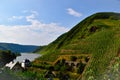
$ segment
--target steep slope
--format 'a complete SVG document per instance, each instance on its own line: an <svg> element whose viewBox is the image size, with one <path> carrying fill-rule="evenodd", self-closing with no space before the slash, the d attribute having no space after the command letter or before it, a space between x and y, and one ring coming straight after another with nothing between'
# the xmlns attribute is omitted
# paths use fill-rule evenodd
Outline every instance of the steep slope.
<svg viewBox="0 0 120 80"><path fill-rule="evenodd" d="M54 61L61 55L67 55L86 54L90 54L92 55L90 59L83 72L78 79L87 80L105 80L110 78L103 79L105 78L104 74L109 72L112 62L114 62L115 58L115 57L119 58L120 40L120 13L106 12L100 12L102 13L97 13L90 16L85 19L74 27L68 32L62 35L56 40L45 47L41 50L40 49L39 53L45 54L40 58L36 60L45 61ZM120 67L120 64L118 64L119 65ZM115 78L114 80L116 80Z"/></svg>
<svg viewBox="0 0 120 80"><path fill-rule="evenodd" d="M32 52L38 48L38 46L28 45L22 45L10 43L0 43L0 50L10 50L14 52Z"/></svg>
<svg viewBox="0 0 120 80"><path fill-rule="evenodd" d="M97 13L90 16L85 19L74 27L68 32L64 34L59 37L53 42L51 43L47 46L41 50L39 50L43 53L47 53L45 52L50 51L52 50L61 48L65 46L70 43L77 41L78 41L85 38L95 32L104 28L109 28L109 27L114 25L114 22L111 21L114 20L112 21L116 20L115 21L119 19L120 17L119 18L120 14L119 13L105 12L107 13L102 12L104 13ZM106 18L106 20L108 19L112 22L111 25L109 23L111 22L107 23L107 20L105 24L104 21L101 22L101 20L105 20ZM38 50L37 52L39 52Z"/></svg>

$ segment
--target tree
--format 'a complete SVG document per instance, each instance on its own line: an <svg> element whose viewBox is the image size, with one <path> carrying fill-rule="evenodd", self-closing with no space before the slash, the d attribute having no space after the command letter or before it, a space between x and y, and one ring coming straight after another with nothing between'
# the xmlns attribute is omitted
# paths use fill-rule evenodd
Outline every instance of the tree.
<svg viewBox="0 0 120 80"><path fill-rule="evenodd" d="M63 72L67 70L67 66L63 65L62 67L61 65L60 71L64 71Z"/></svg>
<svg viewBox="0 0 120 80"><path fill-rule="evenodd" d="M85 57L85 62L88 62L90 58L89 57Z"/></svg>
<svg viewBox="0 0 120 80"><path fill-rule="evenodd" d="M58 64L54 66L54 70L58 71L59 69L60 71L61 66Z"/></svg>
<svg viewBox="0 0 120 80"><path fill-rule="evenodd" d="M58 74L59 80L70 80L70 77L68 73L60 72Z"/></svg>
<svg viewBox="0 0 120 80"><path fill-rule="evenodd" d="M11 62L9 61L13 61L16 57L14 53L13 53L9 50L0 50L0 67L6 65L4 64Z"/></svg>
<svg viewBox="0 0 120 80"><path fill-rule="evenodd" d="M76 61L77 59L77 57L75 56L71 56L70 59L72 61Z"/></svg>
<svg viewBox="0 0 120 80"><path fill-rule="evenodd" d="M86 64L82 63L82 61L81 61L78 67L77 73L83 74L82 73L84 70L84 68Z"/></svg>

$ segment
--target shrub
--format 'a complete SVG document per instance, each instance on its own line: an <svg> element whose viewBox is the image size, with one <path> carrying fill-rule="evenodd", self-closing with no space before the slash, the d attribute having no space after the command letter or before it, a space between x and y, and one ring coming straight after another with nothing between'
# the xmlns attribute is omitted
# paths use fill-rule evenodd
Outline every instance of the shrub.
<svg viewBox="0 0 120 80"><path fill-rule="evenodd" d="M77 59L77 57L76 56L72 56L70 57L71 61L76 61Z"/></svg>
<svg viewBox="0 0 120 80"><path fill-rule="evenodd" d="M85 62L88 62L90 58L89 57L85 57Z"/></svg>
<svg viewBox="0 0 120 80"><path fill-rule="evenodd" d="M86 64L85 64L81 62L80 63L78 67L77 73L83 74L82 73L84 70L84 68Z"/></svg>

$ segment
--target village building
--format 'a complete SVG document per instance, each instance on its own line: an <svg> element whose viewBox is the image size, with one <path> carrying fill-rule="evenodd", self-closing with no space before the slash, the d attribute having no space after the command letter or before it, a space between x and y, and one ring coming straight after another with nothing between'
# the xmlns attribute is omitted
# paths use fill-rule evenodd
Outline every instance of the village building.
<svg viewBox="0 0 120 80"><path fill-rule="evenodd" d="M6 64L5 67L5 68L9 68L9 69L17 72L22 71L23 71L23 68L22 68L20 63L19 62L15 62L11 61L11 62Z"/></svg>
<svg viewBox="0 0 120 80"><path fill-rule="evenodd" d="M18 71L22 71L28 67L32 66L31 65L31 62L27 59L25 59L25 61L24 59L22 63L16 62L11 61L11 62L6 64L5 67L5 68L9 68L11 70L18 72Z"/></svg>
<svg viewBox="0 0 120 80"><path fill-rule="evenodd" d="M21 63L21 67L25 69L26 68L31 66L31 64L30 60L26 59L22 61L24 62Z"/></svg>

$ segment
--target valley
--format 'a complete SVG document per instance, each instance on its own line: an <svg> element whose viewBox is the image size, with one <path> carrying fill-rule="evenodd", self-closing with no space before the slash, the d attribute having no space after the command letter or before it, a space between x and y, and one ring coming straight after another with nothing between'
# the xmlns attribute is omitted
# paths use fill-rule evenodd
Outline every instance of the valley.
<svg viewBox="0 0 120 80"><path fill-rule="evenodd" d="M108 12L99 12L101 13L96 13L90 16L89 16L75 26L69 31L65 33L60 36L54 41L47 45L42 47L41 46L34 50L34 53L40 54L41 56L32 61L30 66L26 67L24 71L23 72L19 72L15 75L18 76L24 80L40 80L38 79L47 80L112 80L119 80L118 74L119 76L120 74L120 26L120 13Z"/></svg>

